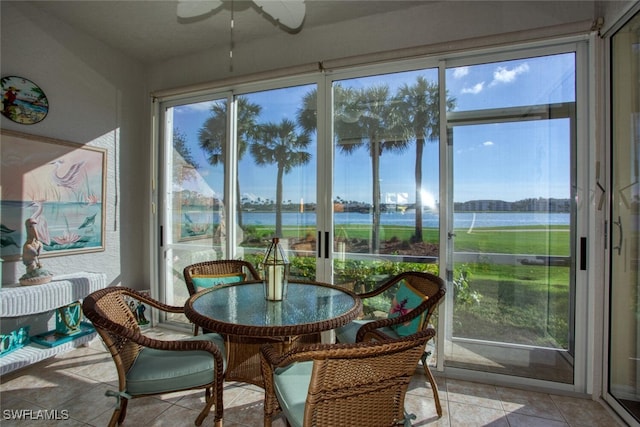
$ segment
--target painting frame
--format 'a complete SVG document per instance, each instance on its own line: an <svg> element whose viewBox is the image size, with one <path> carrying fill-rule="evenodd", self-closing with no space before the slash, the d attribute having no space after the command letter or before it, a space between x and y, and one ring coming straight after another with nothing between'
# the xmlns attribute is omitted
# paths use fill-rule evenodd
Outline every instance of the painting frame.
<svg viewBox="0 0 640 427"><path fill-rule="evenodd" d="M39 240L44 244L39 257L44 258L104 251L106 246L106 193L107 149L4 129L0 129L1 144L0 149L0 212L1 236L0 258L5 261L15 261L20 259L26 238L25 222L30 219L35 221Z"/></svg>

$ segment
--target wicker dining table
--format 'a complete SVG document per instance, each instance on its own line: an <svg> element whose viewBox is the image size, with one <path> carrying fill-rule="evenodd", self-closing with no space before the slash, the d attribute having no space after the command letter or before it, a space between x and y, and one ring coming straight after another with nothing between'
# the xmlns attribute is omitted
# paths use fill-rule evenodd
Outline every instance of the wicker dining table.
<svg viewBox="0 0 640 427"><path fill-rule="evenodd" d="M264 286L262 281L252 281L216 286L192 295L185 303L185 313L188 319L203 329L219 333L225 337L228 361L225 376L225 381L240 381L264 387L260 364L260 347L266 343L274 344L283 352L295 346L316 342L320 342L320 333L342 326L355 319L362 311L362 303L359 297L349 290L325 283L289 280L286 298L282 301L266 301L264 294Z"/></svg>

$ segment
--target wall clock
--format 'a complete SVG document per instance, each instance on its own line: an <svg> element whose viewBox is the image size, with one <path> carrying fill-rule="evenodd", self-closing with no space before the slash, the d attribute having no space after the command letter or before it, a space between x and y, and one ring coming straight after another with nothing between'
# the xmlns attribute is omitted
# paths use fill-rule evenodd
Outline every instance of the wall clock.
<svg viewBox="0 0 640 427"><path fill-rule="evenodd" d="M33 124L42 121L47 115L49 108L47 97L39 86L27 79L16 76L8 76L1 79L2 97L2 115L17 123L24 124Z"/></svg>

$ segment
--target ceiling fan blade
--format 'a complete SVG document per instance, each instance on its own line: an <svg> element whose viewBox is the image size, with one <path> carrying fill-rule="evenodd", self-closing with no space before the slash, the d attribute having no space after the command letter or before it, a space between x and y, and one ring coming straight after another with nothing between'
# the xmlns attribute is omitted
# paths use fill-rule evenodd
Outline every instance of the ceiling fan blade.
<svg viewBox="0 0 640 427"><path fill-rule="evenodd" d="M217 8L222 5L222 0L179 0L177 7L177 16L180 18L191 18L203 15Z"/></svg>
<svg viewBox="0 0 640 427"><path fill-rule="evenodd" d="M304 20L306 11L306 7L303 0L253 0L256 5L264 12L269 15L283 26L294 31L298 30L301 26Z"/></svg>

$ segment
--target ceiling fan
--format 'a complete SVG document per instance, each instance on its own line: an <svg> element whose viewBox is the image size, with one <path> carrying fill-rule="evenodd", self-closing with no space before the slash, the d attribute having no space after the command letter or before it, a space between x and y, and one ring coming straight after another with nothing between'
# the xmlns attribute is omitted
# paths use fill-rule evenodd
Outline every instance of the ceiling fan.
<svg viewBox="0 0 640 427"><path fill-rule="evenodd" d="M226 4L230 4L232 12L235 4L250 5L257 9L258 11L267 15L279 24L282 28L291 33L297 33L301 29L305 16L306 8L303 0L262 0L242 1L236 2L233 0L178 0L177 12L178 18L189 19L216 13L223 8Z"/></svg>

